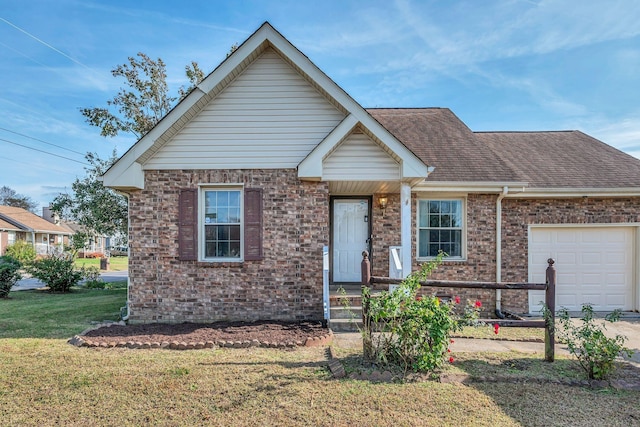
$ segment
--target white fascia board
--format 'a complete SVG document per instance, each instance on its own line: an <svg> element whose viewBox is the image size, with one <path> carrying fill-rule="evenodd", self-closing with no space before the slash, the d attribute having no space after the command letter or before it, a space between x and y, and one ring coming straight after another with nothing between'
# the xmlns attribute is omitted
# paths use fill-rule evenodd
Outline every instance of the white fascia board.
<svg viewBox="0 0 640 427"><path fill-rule="evenodd" d="M331 151L335 147L353 131L358 122L353 114L348 114L329 134L321 143L316 146L302 162L298 166L298 177L306 179L321 179L323 174L323 167L322 163L325 158Z"/></svg>
<svg viewBox="0 0 640 427"><path fill-rule="evenodd" d="M508 190L508 194L517 193L522 193L529 184L525 182L480 182L430 181L426 180L413 187L413 192L444 192L467 193L503 193L506 186Z"/></svg>
<svg viewBox="0 0 640 427"><path fill-rule="evenodd" d="M640 187L623 187L615 188L526 188L521 192L508 193L505 198L550 198L593 197L640 197Z"/></svg>
<svg viewBox="0 0 640 427"><path fill-rule="evenodd" d="M141 163L134 161L125 168L124 167L112 168L107 171L101 178L104 186L106 187L123 190L133 190L137 189L141 190L144 189L144 174ZM119 160L122 161L125 156Z"/></svg>

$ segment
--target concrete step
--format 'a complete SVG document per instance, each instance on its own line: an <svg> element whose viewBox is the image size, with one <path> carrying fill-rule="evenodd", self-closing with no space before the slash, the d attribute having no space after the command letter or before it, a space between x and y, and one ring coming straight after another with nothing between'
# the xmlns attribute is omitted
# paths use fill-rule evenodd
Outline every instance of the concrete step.
<svg viewBox="0 0 640 427"><path fill-rule="evenodd" d="M342 306L330 306L330 319L361 319L362 315L362 306L350 306L346 307Z"/></svg>
<svg viewBox="0 0 640 427"><path fill-rule="evenodd" d="M360 319L353 319L355 320L347 319L334 319L332 318L329 322L329 327L335 332L357 332L360 330L357 328L362 326L362 323Z"/></svg>

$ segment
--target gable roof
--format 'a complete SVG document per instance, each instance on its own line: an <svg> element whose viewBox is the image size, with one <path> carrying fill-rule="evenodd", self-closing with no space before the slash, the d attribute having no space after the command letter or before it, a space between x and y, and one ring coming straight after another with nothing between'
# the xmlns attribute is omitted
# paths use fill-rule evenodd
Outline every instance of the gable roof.
<svg viewBox="0 0 640 427"><path fill-rule="evenodd" d="M12 224L22 231L30 231L42 233L51 233L67 235L72 234L71 232L36 215L22 208L6 206L0 206L0 219Z"/></svg>
<svg viewBox="0 0 640 427"><path fill-rule="evenodd" d="M123 190L144 189L143 165L205 107L210 102L228 86L267 49L272 49L312 86L340 111L345 114L345 119L298 165L299 177L309 179L320 179L315 167L318 156L325 156L357 127L371 134L380 145L400 160L403 177L416 179L426 177L428 173L428 166L367 113L362 107L267 22L266 22L211 73L185 98L164 117L161 121L122 156L101 178L106 186Z"/></svg>

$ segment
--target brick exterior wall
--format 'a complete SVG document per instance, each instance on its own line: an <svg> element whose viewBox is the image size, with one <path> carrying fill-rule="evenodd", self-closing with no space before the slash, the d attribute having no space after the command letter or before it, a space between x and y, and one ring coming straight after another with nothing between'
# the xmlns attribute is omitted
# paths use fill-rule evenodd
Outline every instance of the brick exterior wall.
<svg viewBox="0 0 640 427"><path fill-rule="evenodd" d="M223 320L269 320L322 319L322 247L329 244L329 196L327 183L304 182L297 179L297 170L284 169L280 170L174 170L145 172L145 190L132 193L129 200L130 230L130 323L168 322L207 322ZM198 184L215 184L238 183L247 187L263 189L263 237L264 259L260 261L246 261L242 263L215 263L178 260L178 193L183 188L198 188Z"/></svg>
<svg viewBox="0 0 640 427"><path fill-rule="evenodd" d="M528 282L528 225L533 224L587 224L640 223L640 198L572 198L568 199L502 199L502 280L506 282ZM497 195L469 194L466 199L466 216L467 256L465 261L445 261L429 278L437 280L495 281L496 269L495 219ZM384 219L380 217L380 209L374 209L374 252L373 269L374 275L388 276L388 246L400 244L400 218L399 195L389 195L389 203ZM430 288L424 292L458 295L463 299L480 300L483 305L483 315L492 315L495 307L495 291L476 289L465 290ZM502 290L502 308L517 313L528 313L528 292ZM417 242L416 227L418 199L438 196L412 194L412 247L413 271L419 269L420 263L416 261Z"/></svg>
<svg viewBox="0 0 640 427"><path fill-rule="evenodd" d="M517 282L528 280L528 224L603 224L640 222L640 198L592 198L555 199L504 199L502 203L503 207L502 258L502 281ZM528 300L525 292L516 292L505 290L503 294L503 307L516 312L528 312Z"/></svg>

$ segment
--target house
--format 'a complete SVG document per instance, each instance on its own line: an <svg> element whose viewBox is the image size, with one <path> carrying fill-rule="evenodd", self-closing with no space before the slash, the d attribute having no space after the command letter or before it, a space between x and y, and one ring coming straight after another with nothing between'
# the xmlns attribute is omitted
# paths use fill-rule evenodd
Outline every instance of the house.
<svg viewBox="0 0 640 427"><path fill-rule="evenodd" d="M18 240L24 240L33 244L37 255L45 255L54 250L61 250L68 241L73 232L66 228L52 223L22 208L7 206L0 206L0 255L4 254L6 247L14 243Z"/></svg>
<svg viewBox="0 0 640 427"><path fill-rule="evenodd" d="M359 283L362 250L371 251L373 275L388 275L390 270L404 276L442 249L450 255L432 278L488 281L543 282L547 258L555 257L558 274L557 305L575 309L583 302L592 302L596 310L639 309L640 161L578 131L558 132L473 132L447 108L401 109L364 109L268 23L264 24L103 175L104 185L128 193L130 222L129 319L133 323L265 319L322 319L327 280L332 284ZM537 312L542 296L534 292L468 290L461 296L482 299L484 306L519 313Z"/></svg>
<svg viewBox="0 0 640 427"><path fill-rule="evenodd" d="M42 217L46 220L63 228L75 235L81 233L87 237L83 248L78 251L78 257L83 258L89 256L99 255L100 256L104 255L108 247L109 238L87 230L87 228L72 221L64 221L60 219L59 215L53 212L50 206L46 207L43 207L43 213Z"/></svg>

